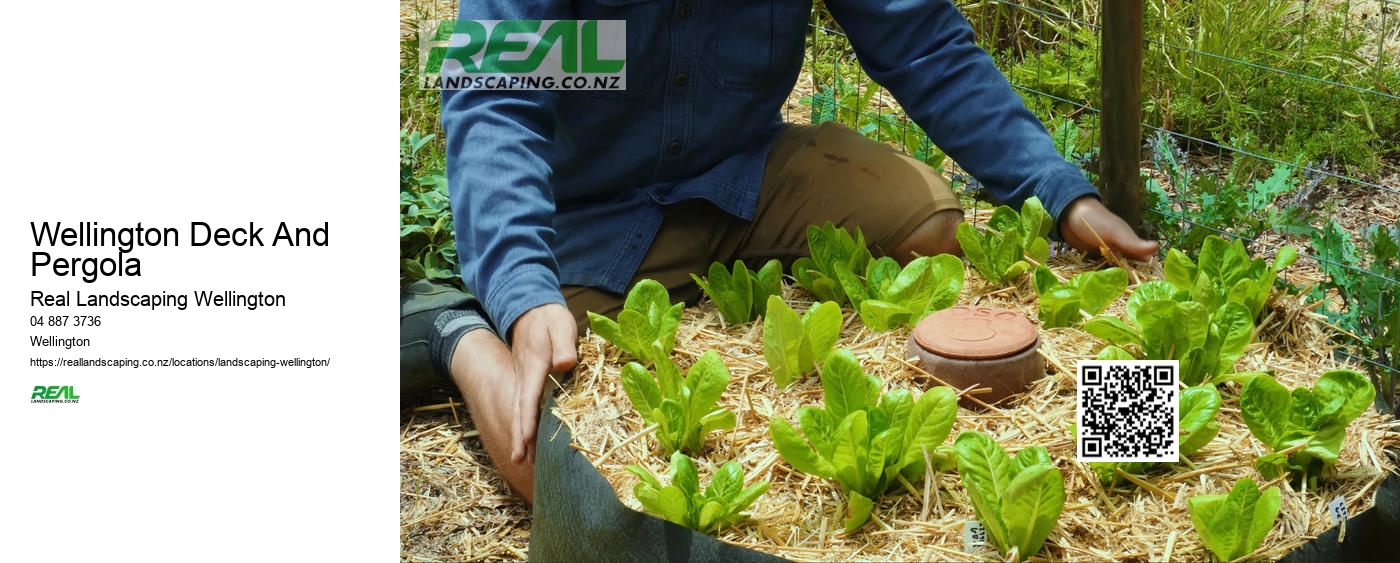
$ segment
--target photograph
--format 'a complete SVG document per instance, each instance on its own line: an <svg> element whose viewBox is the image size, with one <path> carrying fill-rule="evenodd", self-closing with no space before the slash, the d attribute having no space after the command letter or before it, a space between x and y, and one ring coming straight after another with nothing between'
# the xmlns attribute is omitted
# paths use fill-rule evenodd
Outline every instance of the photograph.
<svg viewBox="0 0 1400 563"><path fill-rule="evenodd" d="M1251 1L963 0L399 0L400 232L399 548L401 561L1394 561L1400 521L1400 3L1390 0Z"/></svg>

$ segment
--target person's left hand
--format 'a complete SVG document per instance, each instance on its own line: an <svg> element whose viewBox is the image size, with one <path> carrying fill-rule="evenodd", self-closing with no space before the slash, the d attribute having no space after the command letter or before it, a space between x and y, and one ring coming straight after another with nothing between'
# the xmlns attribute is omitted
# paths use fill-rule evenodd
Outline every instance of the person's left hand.
<svg viewBox="0 0 1400 563"><path fill-rule="evenodd" d="M1111 251L1144 261L1157 252L1159 246L1157 242L1141 239L1125 221L1104 206L1098 198L1091 196L1086 196L1075 200L1068 205L1061 214L1058 226L1062 238L1073 247L1092 255L1100 254L1100 239Z"/></svg>

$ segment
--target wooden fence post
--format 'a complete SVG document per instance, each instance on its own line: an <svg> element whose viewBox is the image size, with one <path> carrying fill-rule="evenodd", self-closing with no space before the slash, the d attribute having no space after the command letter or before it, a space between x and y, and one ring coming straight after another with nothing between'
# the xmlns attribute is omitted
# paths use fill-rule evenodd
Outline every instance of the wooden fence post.
<svg viewBox="0 0 1400 563"><path fill-rule="evenodd" d="M1100 143L1101 171L1099 189L1107 206L1142 234L1144 230L1142 183L1139 170L1141 139L1141 86L1143 19L1143 0L1102 0L1101 5L1101 128Z"/></svg>

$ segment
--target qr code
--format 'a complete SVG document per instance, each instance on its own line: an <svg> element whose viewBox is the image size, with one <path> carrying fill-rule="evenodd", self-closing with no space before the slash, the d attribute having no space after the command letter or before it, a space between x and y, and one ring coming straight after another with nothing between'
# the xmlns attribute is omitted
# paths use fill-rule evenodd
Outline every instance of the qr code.
<svg viewBox="0 0 1400 563"><path fill-rule="evenodd" d="M1178 361L1086 360L1079 362L1077 390L1078 459L1085 462L1176 462L1179 458Z"/></svg>

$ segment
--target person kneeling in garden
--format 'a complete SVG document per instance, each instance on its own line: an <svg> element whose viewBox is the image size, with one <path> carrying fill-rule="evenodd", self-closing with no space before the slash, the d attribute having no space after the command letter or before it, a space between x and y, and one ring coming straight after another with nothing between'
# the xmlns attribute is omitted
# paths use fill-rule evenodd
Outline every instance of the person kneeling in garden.
<svg viewBox="0 0 1400 563"><path fill-rule="evenodd" d="M812 6L810 0L775 1L475 0L460 5L460 20L626 19L627 91L444 91L441 114L447 137L447 167L462 279L481 299L444 299L455 305L444 310L420 307L436 367L460 388L487 451L509 484L528 500L533 498L536 478L533 458L542 397L549 375L573 369L588 310L614 318L630 285L646 277L663 283L674 298L695 299L701 294L689 274L704 273L711 262L793 260L806 254L806 228L827 222L864 232L873 252L907 262L916 256L959 252L954 232L964 213L945 179L925 164L838 124L794 125L782 122L780 113L799 74ZM1042 123L1024 106L986 52L974 44L972 28L950 1L827 0L826 5L847 34L867 74L890 91L931 140L1001 200L1015 207L1035 195L1056 220L1055 235L1081 251L1096 252L1101 239L1112 251L1142 259L1158 250L1105 207L1080 171L1057 153ZM418 293L442 290L419 286Z"/></svg>

